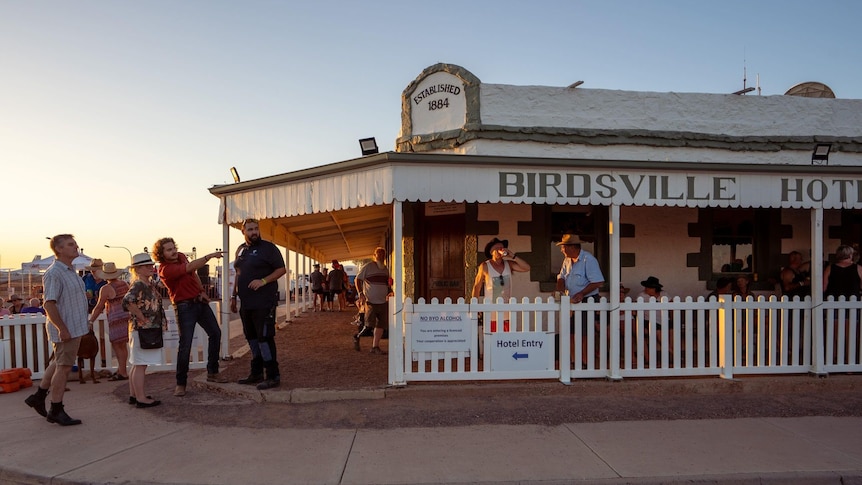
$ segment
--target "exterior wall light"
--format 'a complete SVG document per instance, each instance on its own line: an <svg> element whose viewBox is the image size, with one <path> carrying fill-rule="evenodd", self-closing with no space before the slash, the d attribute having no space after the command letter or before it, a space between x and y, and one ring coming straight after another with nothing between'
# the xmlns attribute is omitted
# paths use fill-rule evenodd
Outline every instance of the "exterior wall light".
<svg viewBox="0 0 862 485"><path fill-rule="evenodd" d="M380 153L375 139L375 137L360 139L359 142L361 149L362 156L370 155Z"/></svg>
<svg viewBox="0 0 862 485"><path fill-rule="evenodd" d="M811 161L812 165L828 165L828 156L831 149L831 144L827 143L818 143L813 152Z"/></svg>

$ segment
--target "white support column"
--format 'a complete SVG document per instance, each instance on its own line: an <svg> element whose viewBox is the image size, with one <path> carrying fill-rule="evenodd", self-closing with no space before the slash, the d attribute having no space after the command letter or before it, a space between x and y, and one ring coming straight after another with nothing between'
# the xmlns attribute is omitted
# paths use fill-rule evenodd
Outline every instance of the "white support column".
<svg viewBox="0 0 862 485"><path fill-rule="evenodd" d="M292 267L290 257L291 250L285 249L285 255L286 273L285 278L286 286L285 284L286 293L285 297L286 313L286 320L291 322L292 318L292 307L290 299L290 276Z"/></svg>
<svg viewBox="0 0 862 485"><path fill-rule="evenodd" d="M306 285L306 277L309 273L308 269L309 265L309 258L307 255L303 255L303 263L302 274L298 276L297 290L302 289L302 300L303 304L302 307L303 311L308 311L309 303L308 293Z"/></svg>
<svg viewBox="0 0 862 485"><path fill-rule="evenodd" d="M823 297L823 258L825 253L823 246L823 210L821 206L811 210L811 246L812 250L810 266L811 276L810 282L812 311L812 361L813 367L811 372L818 376L827 374L824 369L825 345L832 343L824 342L823 332L824 328L824 321L822 309Z"/></svg>
<svg viewBox="0 0 862 485"><path fill-rule="evenodd" d="M221 259L222 269L221 294L220 309L219 313L221 330L221 357L226 359L230 354L229 350L230 332L230 298L231 294L230 287L230 265L231 259L229 231L230 226L224 219L222 222L223 231L222 240L222 249L225 253Z"/></svg>
<svg viewBox="0 0 862 485"><path fill-rule="evenodd" d="M620 206L613 203L610 207L610 218L608 230L610 238L610 277L609 300L611 310L608 323L610 333L609 364L610 379L615 380L621 379L619 362L620 362L620 314L620 291L619 291L621 276L620 249Z"/></svg>
<svg viewBox="0 0 862 485"><path fill-rule="evenodd" d="M297 277L299 266L299 253L294 251L294 267L297 269L294 272L294 297L298 296L297 290L298 288ZM294 316L298 317L300 312L299 298L298 297L295 299L294 312ZM288 299L290 298L290 290L289 285L287 289Z"/></svg>
<svg viewBox="0 0 862 485"><path fill-rule="evenodd" d="M389 301L390 320L389 325L389 383L393 385L405 385L404 368L405 364L404 347L404 324L402 311L404 302L403 274L405 265L403 259L403 213L402 202L395 200L392 206L392 253L391 257L394 295Z"/></svg>
<svg viewBox="0 0 862 485"><path fill-rule="evenodd" d="M292 321L290 310L291 310L290 301L289 291L290 285L290 261L289 256L290 252L286 247L285 249L284 258L287 271L283 277L286 290L286 322Z"/></svg>

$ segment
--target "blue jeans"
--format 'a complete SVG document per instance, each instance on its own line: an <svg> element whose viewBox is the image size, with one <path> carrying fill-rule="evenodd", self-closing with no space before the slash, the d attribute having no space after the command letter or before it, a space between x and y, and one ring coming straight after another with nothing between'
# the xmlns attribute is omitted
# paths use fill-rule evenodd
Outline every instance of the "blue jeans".
<svg viewBox="0 0 862 485"><path fill-rule="evenodd" d="M177 357L177 364L176 377L177 385L185 386L187 381L191 348L196 324L199 324L208 336L208 353L207 372L211 374L219 373L219 360L221 333L216 317L207 303L187 302L181 302L175 306L179 335L179 345Z"/></svg>

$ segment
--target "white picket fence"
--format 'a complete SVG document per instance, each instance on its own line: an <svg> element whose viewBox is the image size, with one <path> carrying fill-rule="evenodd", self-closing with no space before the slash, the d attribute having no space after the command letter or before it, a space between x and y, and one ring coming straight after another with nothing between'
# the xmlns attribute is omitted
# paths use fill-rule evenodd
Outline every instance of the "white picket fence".
<svg viewBox="0 0 862 485"><path fill-rule="evenodd" d="M773 297L742 300L698 298L624 301L614 308L606 299L572 305L566 296L560 301L535 299L484 301L459 299L457 303L406 299L403 308L403 329L394 329L403 335L403 354L396 349L389 381L427 381L537 379L608 378L690 376L719 376L731 379L734 375L860 372L860 303L856 298L825 301L815 312L810 298L791 300ZM537 347L543 343L554 345L553 350ZM485 324L478 326L480 313ZM461 323L446 326L447 320Z"/></svg>
<svg viewBox="0 0 862 485"><path fill-rule="evenodd" d="M0 317L0 363L3 369L24 367L32 370L34 380L41 378L53 351L45 331L46 317L40 314L19 314ZM176 317L172 306L165 308L168 321L168 330L164 336L165 345L161 350L162 358L160 364L148 366L148 372L176 370L176 351L179 339L176 323ZM207 336L200 326L196 326L190 358L190 369L206 368L207 360ZM96 369L101 369L100 361L105 360L109 370L116 371L117 367L108 336L108 327L103 315L94 325L94 330L105 342L104 355L100 352L96 359ZM210 306L218 316L218 302L211 302ZM85 362L86 371L89 371L89 362Z"/></svg>

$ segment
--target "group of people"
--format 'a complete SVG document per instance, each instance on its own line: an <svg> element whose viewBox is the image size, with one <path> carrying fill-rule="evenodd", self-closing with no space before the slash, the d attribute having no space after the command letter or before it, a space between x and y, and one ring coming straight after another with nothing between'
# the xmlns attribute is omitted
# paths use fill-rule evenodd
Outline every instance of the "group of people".
<svg viewBox="0 0 862 485"><path fill-rule="evenodd" d="M321 265L318 263L313 264L313 271L309 277L313 299L313 311L335 311L334 304L336 299L338 302L338 311L342 311L347 309L347 292L350 286L349 281L349 277L345 271L343 265L339 263L337 259L332 259L332 270L325 267L321 269Z"/></svg>
<svg viewBox="0 0 862 485"><path fill-rule="evenodd" d="M131 285L119 278L122 272L114 263L94 261L89 268L94 279L104 281L98 289L98 296L93 304L94 289L88 293L87 283L73 269L72 262L79 254L78 244L72 234L59 234L50 239L49 245L56 259L43 276L44 306L46 313L46 332L53 347L54 354L35 392L25 399L25 403L50 422L65 426L81 424L81 420L70 417L65 411L63 401L67 377L76 360L81 338L92 330L92 324L102 312L106 310L112 347L117 355L119 364L114 380L129 380L129 404L142 408L158 406L160 401L146 394L144 380L147 366L162 362L160 344L141 346L141 336L146 329L158 329L158 333L168 329L160 291L154 279L155 263L148 252L137 254L132 257L130 268L133 276ZM176 310L180 339L177 358L177 386L173 395L185 396L191 346L195 325L201 325L209 337L207 379L216 382L227 382L219 374L219 353L221 332L197 274L197 269L202 267L212 258L221 257L221 251L190 261L178 251L173 238L161 238L153 245L152 253L159 265L159 275ZM49 393L51 397L50 409L45 405ZM127 361L132 369L127 373Z"/></svg>
<svg viewBox="0 0 862 485"><path fill-rule="evenodd" d="M24 304L24 299L13 293L9 298L8 308L6 301L0 296L0 316L18 314L37 313L46 314L41 304L41 300L38 298L30 298L27 305Z"/></svg>

